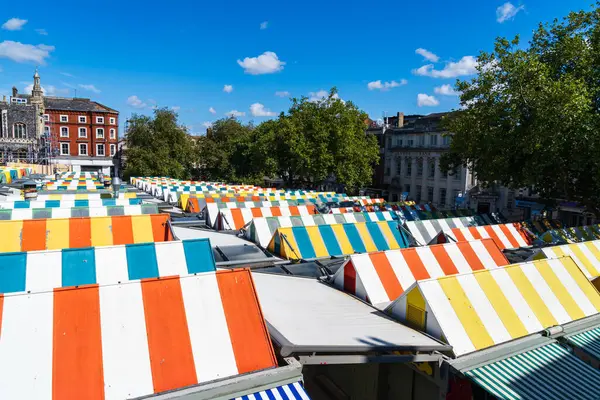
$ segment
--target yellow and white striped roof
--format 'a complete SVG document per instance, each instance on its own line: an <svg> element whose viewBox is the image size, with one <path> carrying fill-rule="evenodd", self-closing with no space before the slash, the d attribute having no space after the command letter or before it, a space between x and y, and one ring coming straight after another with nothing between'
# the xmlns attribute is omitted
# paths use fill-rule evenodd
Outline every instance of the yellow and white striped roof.
<svg viewBox="0 0 600 400"><path fill-rule="evenodd" d="M406 321L453 346L453 352L457 357L541 331L549 327L562 324L596 314L600 311L600 294L586 278L570 256L546 260L539 260L492 269L434 279L419 281L385 310L400 321ZM425 310L425 315L415 310ZM414 315L423 316L421 320Z"/></svg>
<svg viewBox="0 0 600 400"><path fill-rule="evenodd" d="M592 280L600 276L600 240L586 242L569 244L543 248L541 252L534 259L544 258L553 259L564 256L571 256L589 280Z"/></svg>

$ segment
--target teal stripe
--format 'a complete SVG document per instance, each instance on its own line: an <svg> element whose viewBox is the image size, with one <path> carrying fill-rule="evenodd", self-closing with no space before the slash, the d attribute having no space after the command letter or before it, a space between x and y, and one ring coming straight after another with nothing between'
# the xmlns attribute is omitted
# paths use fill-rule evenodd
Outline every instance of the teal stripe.
<svg viewBox="0 0 600 400"><path fill-rule="evenodd" d="M17 253L7 253L0 255L0 293L7 293L25 291L26 277L26 267L27 253L23 252Z"/></svg>
<svg viewBox="0 0 600 400"><path fill-rule="evenodd" d="M84 285L97 283L96 278L95 254L94 248L85 248L81 249L66 249L62 250L62 287Z"/></svg>
<svg viewBox="0 0 600 400"><path fill-rule="evenodd" d="M128 269L128 275L130 280L133 280L149 278L155 278L159 276L155 246L153 243L147 243L143 244L131 244L125 246Z"/></svg>
<svg viewBox="0 0 600 400"><path fill-rule="evenodd" d="M375 245L379 251L384 251L390 249L386 240L382 233L380 228L377 222L366 222L366 226Z"/></svg>
<svg viewBox="0 0 600 400"><path fill-rule="evenodd" d="M337 256L344 255L340 247L334 232L330 225L319 225L318 228L325 245L327 249L329 255L333 256Z"/></svg>
<svg viewBox="0 0 600 400"><path fill-rule="evenodd" d="M294 235L295 240L301 254L301 257L305 259L316 258L316 254L313 246L307 231L305 227L292 227L292 231Z"/></svg>
<svg viewBox="0 0 600 400"><path fill-rule="evenodd" d="M192 240L183 240L183 245L187 268L190 274L216 271L216 265L210 242L208 239L194 239Z"/></svg>
<svg viewBox="0 0 600 400"><path fill-rule="evenodd" d="M350 223L343 224L344 231L345 231L354 252L362 253L366 253L366 248L355 225Z"/></svg>

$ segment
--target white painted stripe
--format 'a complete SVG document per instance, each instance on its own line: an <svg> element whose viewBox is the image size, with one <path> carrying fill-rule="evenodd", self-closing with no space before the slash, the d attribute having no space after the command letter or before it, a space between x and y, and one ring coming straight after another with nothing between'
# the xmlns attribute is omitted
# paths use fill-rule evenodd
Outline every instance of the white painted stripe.
<svg viewBox="0 0 600 400"><path fill-rule="evenodd" d="M393 217L390 212L382 212L382 214L385 220L388 221L392 221L393 219Z"/></svg>
<svg viewBox="0 0 600 400"><path fill-rule="evenodd" d="M448 223L448 221L444 219L439 219L435 221L438 222L441 228L441 231L451 230L452 228ZM456 224L455 223L456 227L460 227L462 225L460 224ZM431 237L435 237L439 232L435 232L437 233L433 236ZM453 219L452 221L454 222Z"/></svg>
<svg viewBox="0 0 600 400"><path fill-rule="evenodd" d="M289 208L290 207L279 207L280 212L282 216L292 216L291 212Z"/></svg>
<svg viewBox="0 0 600 400"><path fill-rule="evenodd" d="M496 235L497 235L501 242L504 247L509 249L514 248L509 239L506 235L501 229L499 225L488 225L489 228L493 230ZM486 237L490 237L487 233L487 232L484 227L479 227L484 228L479 230L484 232L486 233Z"/></svg>
<svg viewBox="0 0 600 400"><path fill-rule="evenodd" d="M332 214L322 214L322 216L326 224L330 225L332 224L336 224L335 216Z"/></svg>
<svg viewBox="0 0 600 400"><path fill-rule="evenodd" d="M89 211L90 217L99 217L108 216L108 208L106 207L96 207L92 208L89 208Z"/></svg>
<svg viewBox="0 0 600 400"><path fill-rule="evenodd" d="M127 215L140 215L142 214L141 205L127 205L129 206L124 206L124 214Z"/></svg>
<svg viewBox="0 0 600 400"><path fill-rule="evenodd" d="M264 247L268 246L268 244L274 232L271 232L269 228L268 221L266 218L255 218L253 221L256 239L261 246ZM249 230L246 237L249 239L251 239L249 236L250 232Z"/></svg>
<svg viewBox="0 0 600 400"><path fill-rule="evenodd" d="M3 308L0 347L0 399L52 399L53 332L53 292L46 292L33 295L5 295Z"/></svg>
<svg viewBox="0 0 600 400"><path fill-rule="evenodd" d="M475 239L472 234L468 228L462 228L458 230L463 234L463 235L467 241L470 241L475 240ZM453 232L453 230L448 231L451 232ZM457 238L455 237L454 237L455 239Z"/></svg>
<svg viewBox="0 0 600 400"><path fill-rule="evenodd" d="M362 254L352 257L352 262L356 270L356 274L362 282L366 292L372 304L377 304L390 301L395 299L389 299L382 282L368 254Z"/></svg>
<svg viewBox="0 0 600 400"><path fill-rule="evenodd" d="M429 247L416 247L415 250L429 274L430 278L436 278L441 277L446 275L442 269L434 255Z"/></svg>
<svg viewBox="0 0 600 400"><path fill-rule="evenodd" d="M416 241L422 244L426 244L427 242L426 241L419 230L416 223L413 221L407 221L406 223L409 231L412 234Z"/></svg>
<svg viewBox="0 0 600 400"><path fill-rule="evenodd" d="M424 245L428 244L431 240L430 238L434 238L439 232L437 230L430 221L426 220L424 221L420 221L425 228L429 236L428 238L424 238L424 242L420 242L424 244Z"/></svg>
<svg viewBox="0 0 600 400"><path fill-rule="evenodd" d="M466 259L458 246L454 243L449 243L443 245L446 252L454 264L456 268L459 273L469 273L473 271L472 268Z"/></svg>
<svg viewBox="0 0 600 400"><path fill-rule="evenodd" d="M281 228L282 227L291 227L293 226L292 221L290 217L276 217L278 220Z"/></svg>
<svg viewBox="0 0 600 400"><path fill-rule="evenodd" d="M309 216L312 215L309 211L307 207L305 206L298 206L299 211L300 215L305 215Z"/></svg>
<svg viewBox="0 0 600 400"><path fill-rule="evenodd" d="M348 223L356 223L358 222L355 217L354 213L347 213L342 216L344 216L344 220Z"/></svg>
<svg viewBox="0 0 600 400"><path fill-rule="evenodd" d="M101 286L99 290L102 350L105 398L110 399L116 399L136 397L154 393L147 334L141 286L139 282L133 282L125 285L115 285Z"/></svg>
<svg viewBox="0 0 600 400"><path fill-rule="evenodd" d="M572 262L569 258L563 257L565 258L546 260L546 261L550 266L552 270L556 275L561 283L575 302L581 309L586 316L598 313L596 309L585 294L581 288L576 282L573 277L565 267L563 263L567 264ZM574 271L577 273L580 271Z"/></svg>
<svg viewBox="0 0 600 400"><path fill-rule="evenodd" d="M183 275L189 275L186 259L182 242L174 241L176 242L159 242L154 244L156 253L159 276L164 277L164 276Z"/></svg>
<svg viewBox="0 0 600 400"><path fill-rule="evenodd" d="M101 285L106 284L114 284L120 282L125 282L129 280L127 259L125 246L112 246L108 247L95 247L96 277L97 283Z"/></svg>
<svg viewBox="0 0 600 400"><path fill-rule="evenodd" d="M310 399L302 387L299 382L295 382L291 385L293 385L297 392L300 396L302 400L310 400Z"/></svg>
<svg viewBox="0 0 600 400"><path fill-rule="evenodd" d="M301 219L303 223L304 226L315 226L316 224L312 215L301 215Z"/></svg>
<svg viewBox="0 0 600 400"><path fill-rule="evenodd" d="M517 230L514 224L507 224L504 226L506 226L513 236L518 243L520 247L526 247L530 245L528 244Z"/></svg>
<svg viewBox="0 0 600 400"><path fill-rule="evenodd" d="M70 208L56 208L52 209L52 218L70 218L72 209Z"/></svg>
<svg viewBox="0 0 600 400"><path fill-rule="evenodd" d="M537 269L534 263L525 263L520 267L537 292L551 313L558 322L560 324L571 321L572 320Z"/></svg>
<svg viewBox="0 0 600 400"><path fill-rule="evenodd" d="M213 227L215 225L218 214L218 207L216 203L207 203L206 206L206 211L208 218L209 222L209 226Z"/></svg>
<svg viewBox="0 0 600 400"><path fill-rule="evenodd" d="M590 264L600 273L600 260L597 259L589 248L585 243L575 244L584 255L587 259ZM593 278L598 274L593 272L593 271L588 271ZM593 245L599 241L592 242L587 242ZM572 249L568 246L570 251ZM575 258L577 257L572 256ZM584 264L579 264L582 265Z"/></svg>
<svg viewBox="0 0 600 400"><path fill-rule="evenodd" d="M498 266L481 240L476 241L468 242L471 247L483 265L485 269L489 269L498 267Z"/></svg>
<svg viewBox="0 0 600 400"><path fill-rule="evenodd" d="M468 274L464 275L457 275L457 280L463 289L465 294L469 300L474 310L483 324L487 332L496 344L512 340L512 337L502 322L485 293L480 286L473 274Z"/></svg>
<svg viewBox="0 0 600 400"><path fill-rule="evenodd" d="M265 217L273 217L272 212L270 207L263 207L262 209L261 207L262 216Z"/></svg>
<svg viewBox="0 0 600 400"><path fill-rule="evenodd" d="M447 341L452 344L454 352L457 356L475 351L475 347L469 338L463 326L450 303L442 288L437 280L433 280L424 282L418 285L432 310L435 317L442 328Z"/></svg>
<svg viewBox="0 0 600 400"><path fill-rule="evenodd" d="M280 206L287 207L289 207L289 202L287 200L283 200L281 201L280 202Z"/></svg>
<svg viewBox="0 0 600 400"><path fill-rule="evenodd" d="M254 217L253 216L252 210L249 208L242 208L241 211L242 216L244 223L244 225L248 224ZM240 229L243 227L241 226L236 226L236 229ZM232 220L230 220L230 222L232 225L234 224Z"/></svg>
<svg viewBox="0 0 600 400"><path fill-rule="evenodd" d="M402 254L402 250L391 250L385 252L387 258L395 274L398 279L403 290L406 290L416 281L414 276Z"/></svg>
<svg viewBox="0 0 600 400"><path fill-rule="evenodd" d="M29 220L33 218L33 209L29 208L27 209L13 209L11 219L14 220Z"/></svg>
<svg viewBox="0 0 600 400"><path fill-rule="evenodd" d="M199 383L222 378L238 374L235 356L233 350L215 272L201 275L184 277L180 279L183 299L186 312L187 322L197 376Z"/></svg>
<svg viewBox="0 0 600 400"><path fill-rule="evenodd" d="M27 291L37 292L50 290L62 287L62 252L60 250L56 251L27 252L26 279L26 283L25 287Z"/></svg>

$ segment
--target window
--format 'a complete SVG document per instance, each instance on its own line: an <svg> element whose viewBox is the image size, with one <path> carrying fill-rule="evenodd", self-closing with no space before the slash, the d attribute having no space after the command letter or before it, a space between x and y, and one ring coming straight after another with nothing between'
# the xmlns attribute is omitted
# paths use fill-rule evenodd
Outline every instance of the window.
<svg viewBox="0 0 600 400"><path fill-rule="evenodd" d="M13 136L14 138L23 139L27 137L26 126L24 123L15 123L13 127Z"/></svg>
<svg viewBox="0 0 600 400"><path fill-rule="evenodd" d="M428 178L433 179L435 176L436 164L435 159L431 159L429 160L428 169Z"/></svg>
<svg viewBox="0 0 600 400"><path fill-rule="evenodd" d="M406 184L405 187L405 193L407 193L407 196L411 196L410 195L411 186L408 184Z"/></svg>
<svg viewBox="0 0 600 400"><path fill-rule="evenodd" d="M102 128L97 128L96 131L96 138L100 138L103 139L104 137L104 129Z"/></svg>
<svg viewBox="0 0 600 400"><path fill-rule="evenodd" d="M78 130L78 137L81 138L87 138L87 128L81 127Z"/></svg>
<svg viewBox="0 0 600 400"><path fill-rule="evenodd" d="M442 141L443 145L447 146L450 145L451 137L449 136L443 136L443 137Z"/></svg>
<svg viewBox="0 0 600 400"><path fill-rule="evenodd" d="M60 115L60 122L68 122L68 115Z"/></svg>
<svg viewBox="0 0 600 400"><path fill-rule="evenodd" d="M434 187L428 186L427 189L427 200L428 202L432 202L433 200L434 191Z"/></svg>
<svg viewBox="0 0 600 400"><path fill-rule="evenodd" d="M111 125L115 125L116 123L116 118L112 117L109 119Z"/></svg>
<svg viewBox="0 0 600 400"><path fill-rule="evenodd" d="M436 135L431 135L430 138L430 145L433 146L437 146L438 142L438 136Z"/></svg>
<svg viewBox="0 0 600 400"><path fill-rule="evenodd" d="M105 156L105 149L104 144L97 144L97 148L96 155L99 156Z"/></svg>
<svg viewBox="0 0 600 400"><path fill-rule="evenodd" d="M392 196L392 202L398 202L398 195L397 193L393 193Z"/></svg>
<svg viewBox="0 0 600 400"><path fill-rule="evenodd" d="M81 123L86 123L87 121L87 117L85 116L78 116L78 122Z"/></svg>
<svg viewBox="0 0 600 400"><path fill-rule="evenodd" d="M423 170L424 166L423 163L423 159L421 158L417 160L417 176L419 177L423 175Z"/></svg>
<svg viewBox="0 0 600 400"><path fill-rule="evenodd" d="M408 139L407 142L407 147L413 147L414 145L414 140L412 139Z"/></svg>
<svg viewBox="0 0 600 400"><path fill-rule="evenodd" d="M69 137L69 132L68 127L64 127L64 126L60 128L60 137Z"/></svg>
<svg viewBox="0 0 600 400"><path fill-rule="evenodd" d="M439 194L440 196L439 203L441 206L445 206L446 204L447 189L445 188L440 188Z"/></svg>
<svg viewBox="0 0 600 400"><path fill-rule="evenodd" d="M409 157L407 157L406 160L406 176L409 177L412 175L412 159Z"/></svg>
<svg viewBox="0 0 600 400"><path fill-rule="evenodd" d="M116 146L115 144L111 144L110 147L110 156L114 156L116 152Z"/></svg>
<svg viewBox="0 0 600 400"><path fill-rule="evenodd" d="M421 136L419 136L418 141L418 146L420 147L424 147L425 145L425 136L423 135Z"/></svg>
<svg viewBox="0 0 600 400"><path fill-rule="evenodd" d="M392 146L392 137L390 136L388 136L387 145L388 148L391 148Z"/></svg>
<svg viewBox="0 0 600 400"><path fill-rule="evenodd" d="M396 161L396 175L400 175L401 174L402 164L402 159L400 158L399 157Z"/></svg>
<svg viewBox="0 0 600 400"><path fill-rule="evenodd" d="M104 124L104 117L96 117L96 123L100 124Z"/></svg>
<svg viewBox="0 0 600 400"><path fill-rule="evenodd" d="M45 126L44 129L44 135L50 135L50 128L49 126Z"/></svg>
<svg viewBox="0 0 600 400"><path fill-rule="evenodd" d="M45 122L49 122L49 115L47 114L43 114L43 121Z"/></svg>
<svg viewBox="0 0 600 400"><path fill-rule="evenodd" d="M87 156L88 154L88 148L86 143L80 143L79 146L79 155L82 156Z"/></svg>
<svg viewBox="0 0 600 400"><path fill-rule="evenodd" d="M462 171L462 167L458 167L456 170L456 173L454 175L454 180L459 181L461 180Z"/></svg>
<svg viewBox="0 0 600 400"><path fill-rule="evenodd" d="M61 144L60 142L60 147L61 155L68 155L70 154L69 147L69 143L62 142Z"/></svg>
<svg viewBox="0 0 600 400"><path fill-rule="evenodd" d="M416 190L415 199L417 203L420 203L421 201L421 193L422 187L420 185L416 185Z"/></svg>
<svg viewBox="0 0 600 400"><path fill-rule="evenodd" d="M112 128L111 130L110 128L110 139L115 139L116 137L116 129Z"/></svg>

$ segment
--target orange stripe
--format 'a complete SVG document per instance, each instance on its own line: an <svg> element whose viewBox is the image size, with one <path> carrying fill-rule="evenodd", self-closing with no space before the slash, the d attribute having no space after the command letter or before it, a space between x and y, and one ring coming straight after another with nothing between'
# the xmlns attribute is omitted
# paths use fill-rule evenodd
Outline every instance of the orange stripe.
<svg viewBox="0 0 600 400"><path fill-rule="evenodd" d="M252 196L251 199L253 201L261 201L261 200L260 196Z"/></svg>
<svg viewBox="0 0 600 400"><path fill-rule="evenodd" d="M511 244L514 248L519 248L520 246L516 239L513 235L504 224L499 225L500 228L504 234L508 239Z"/></svg>
<svg viewBox="0 0 600 400"><path fill-rule="evenodd" d="M272 215L275 216L282 216L281 212L280 207L270 207Z"/></svg>
<svg viewBox="0 0 600 400"><path fill-rule="evenodd" d="M191 344L179 278L159 279L143 280L141 283L149 351L154 390L155 393L187 386L198 383L195 368Z"/></svg>
<svg viewBox="0 0 600 400"><path fill-rule="evenodd" d="M187 208L189 209L186 211L191 212L196 212L194 213L200 212L198 200L197 198L189 198Z"/></svg>
<svg viewBox="0 0 600 400"><path fill-rule="evenodd" d="M482 242L484 246L489 253L492 257L497 266L504 266L510 264L506 257L501 251L492 239L483 239Z"/></svg>
<svg viewBox="0 0 600 400"><path fill-rule="evenodd" d="M410 248L402 250L402 255L404 258L416 281L417 280L427 279L431 277L430 276L418 254L415 249Z"/></svg>
<svg viewBox="0 0 600 400"><path fill-rule="evenodd" d="M233 222L234 227L233 228L235 229L239 229L243 227L244 225L244 220L242 214L241 209L237 208L235 209L230 209L233 220L234 221L227 221L231 224ZM233 229L231 228L233 227L228 227L228 229Z"/></svg>
<svg viewBox="0 0 600 400"><path fill-rule="evenodd" d="M152 228L153 232L153 238L154 242L160 242L169 241L173 240L170 230L167 223L168 219L168 215L154 214L150 215Z"/></svg>
<svg viewBox="0 0 600 400"><path fill-rule="evenodd" d="M98 285L77 289L54 289L53 316L52 399L104 399L104 389L99 291Z"/></svg>
<svg viewBox="0 0 600 400"><path fill-rule="evenodd" d="M453 228L452 231L458 243L459 242L466 241L466 239L460 228ZM444 242L446 242L445 240Z"/></svg>
<svg viewBox="0 0 600 400"><path fill-rule="evenodd" d="M111 220L113 239L113 245L133 244L134 242L132 225L131 216L112 216Z"/></svg>
<svg viewBox="0 0 600 400"><path fill-rule="evenodd" d="M469 227L468 229L471 234L475 240L483 238L482 237L477 228L478 227Z"/></svg>
<svg viewBox="0 0 600 400"><path fill-rule="evenodd" d="M313 205L306 205L308 213L310 214L314 214L316 213L315 206Z"/></svg>
<svg viewBox="0 0 600 400"><path fill-rule="evenodd" d="M45 218L40 220L23 220L21 243L21 250L24 251L46 250L46 222Z"/></svg>
<svg viewBox="0 0 600 400"><path fill-rule="evenodd" d="M496 243L499 248L504 248L504 246L502 241L500 238L490 225L485 225L487 226L484 226L485 231L486 231L492 240Z"/></svg>
<svg viewBox="0 0 600 400"><path fill-rule="evenodd" d="M369 256L389 299L394 300L400 296L404 291L400 283L398 278L394 272L385 253L383 252L377 252L373 253L370 253Z"/></svg>
<svg viewBox="0 0 600 400"><path fill-rule="evenodd" d="M89 217L82 217L78 218L69 218L69 244L70 248L77 248L88 247L92 246L91 239L91 223Z"/></svg>
<svg viewBox="0 0 600 400"><path fill-rule="evenodd" d="M253 283L249 270L245 269L239 269L232 271L218 271L216 275L225 315L238 370L240 374L276 366L275 357L268 333L264 324L264 319L257 300Z"/></svg>
<svg viewBox="0 0 600 400"><path fill-rule="evenodd" d="M445 275L453 275L458 273L458 271L452 260L446 251L445 246L441 245L434 245L429 247Z"/></svg>
<svg viewBox="0 0 600 400"><path fill-rule="evenodd" d="M473 271L485 269L469 242L461 242L456 244L468 263L470 267Z"/></svg>
<svg viewBox="0 0 600 400"><path fill-rule="evenodd" d="M262 213L260 208L251 208L252 216L255 217L262 217Z"/></svg>
<svg viewBox="0 0 600 400"><path fill-rule="evenodd" d="M289 206L289 208L291 215L295 216L299 216L300 214L299 210L297 206Z"/></svg>

